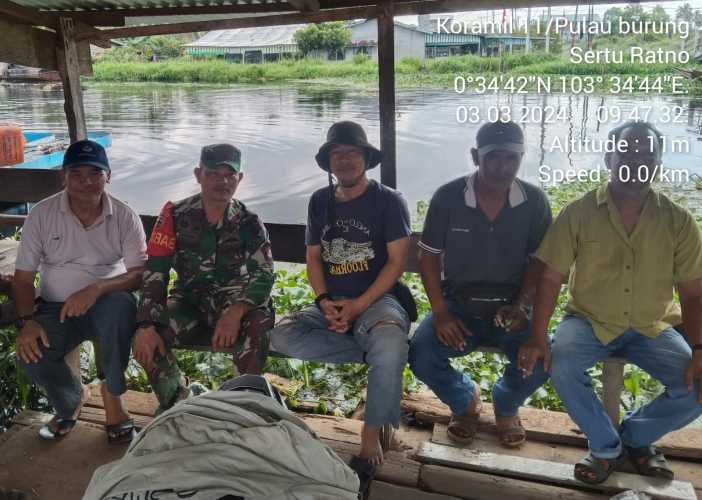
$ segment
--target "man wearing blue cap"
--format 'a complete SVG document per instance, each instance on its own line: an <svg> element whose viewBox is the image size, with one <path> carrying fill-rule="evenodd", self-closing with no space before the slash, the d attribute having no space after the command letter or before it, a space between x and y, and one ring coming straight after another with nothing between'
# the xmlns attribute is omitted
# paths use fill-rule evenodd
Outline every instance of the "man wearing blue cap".
<svg viewBox="0 0 702 500"><path fill-rule="evenodd" d="M548 377L540 364L531 376L525 378L519 370L516 358L520 345L528 339L529 316L541 267L532 257L552 221L547 197L540 188L515 178L525 150L523 132L516 123L499 121L484 124L477 133L477 147L470 151L477 171L441 186L431 200L421 240L420 272L432 309L417 329L410 346L409 361L414 374L430 387L453 412L447 431L450 439L461 444L468 444L475 434L481 409L480 386L450 365L450 358L464 356L483 345L502 348L510 361L501 379L496 382L492 390L499 440L505 447L519 447L527 437L518 417L519 407Z"/></svg>
<svg viewBox="0 0 702 500"><path fill-rule="evenodd" d="M131 340L135 327L136 301L132 291L139 287L146 258L145 234L140 219L127 205L105 192L111 173L105 149L94 141L82 140L71 145L65 153L62 172L65 189L37 204L30 212L24 225L16 263L13 287L18 319L16 349L22 367L36 384L43 388L56 413L53 419L39 431L44 439L54 439L64 436L72 430L87 395L79 378L72 373L64 360L65 356L85 340L96 340L98 344L98 361L104 371L104 381L101 388L106 412L106 429L109 443L130 441L134 431L133 421L122 406L120 395L126 391L124 372L129 359ZM34 282L37 271L40 275L40 291L36 302Z"/></svg>

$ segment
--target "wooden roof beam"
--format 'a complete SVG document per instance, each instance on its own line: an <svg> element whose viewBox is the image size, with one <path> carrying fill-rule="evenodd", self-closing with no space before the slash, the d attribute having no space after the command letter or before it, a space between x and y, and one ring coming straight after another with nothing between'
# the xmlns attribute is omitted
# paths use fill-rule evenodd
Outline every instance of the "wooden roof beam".
<svg viewBox="0 0 702 500"><path fill-rule="evenodd" d="M319 0L287 0L289 4L293 6L297 10L301 12L316 12L320 10Z"/></svg>
<svg viewBox="0 0 702 500"><path fill-rule="evenodd" d="M58 17L35 9L23 6L9 0L0 0L0 14L17 23L48 27L56 29L58 25Z"/></svg>
<svg viewBox="0 0 702 500"><path fill-rule="evenodd" d="M157 25L130 27L81 32L77 35L79 40L101 40L141 36L148 36L241 28L324 22L332 21L375 17L377 8L373 6L344 9L337 9L312 13L302 13L228 19L189 22Z"/></svg>
<svg viewBox="0 0 702 500"><path fill-rule="evenodd" d="M94 26L124 26L126 18L162 16L198 15L217 14L242 14L295 12L295 8L286 2L277 3L240 4L230 5L196 6L186 7L163 7L133 8L109 10L57 11L51 11L53 14L75 18Z"/></svg>
<svg viewBox="0 0 702 500"><path fill-rule="evenodd" d="M89 40L93 43L98 40L105 40L130 37L185 33L216 30L324 22L344 20L376 18L378 14L378 6L370 5L345 8L326 9L315 12L213 20L142 26L87 31L81 30L77 35L79 40ZM396 2L394 6L394 16L467 11L483 10L493 8L496 0L422 0L419 1ZM504 3L504 7L517 8L564 5L570 5L573 0L513 0ZM594 4L602 4L611 3L611 0L590 0Z"/></svg>

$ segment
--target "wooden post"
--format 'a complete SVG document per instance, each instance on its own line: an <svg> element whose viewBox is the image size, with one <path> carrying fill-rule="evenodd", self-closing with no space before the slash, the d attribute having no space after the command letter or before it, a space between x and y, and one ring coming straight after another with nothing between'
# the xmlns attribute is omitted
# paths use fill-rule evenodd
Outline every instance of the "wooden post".
<svg viewBox="0 0 702 500"><path fill-rule="evenodd" d="M603 404L607 413L615 427L619 427L620 417L620 408L621 394L624 386L623 381L623 377L624 363L620 360L605 360L603 364L602 380L603 386Z"/></svg>
<svg viewBox="0 0 702 500"><path fill-rule="evenodd" d="M378 5L378 55L379 89L380 133L380 139L381 147L384 157L381 167L381 183L393 188L397 187L396 170L396 140L395 117L395 83L394 60L394 9L393 0L382 0Z"/></svg>
<svg viewBox="0 0 702 500"><path fill-rule="evenodd" d="M65 100L64 106L71 142L87 138L87 132L82 95L80 84L80 71L74 21L72 18L60 17L59 22L59 30L60 40L57 49L57 60L62 80Z"/></svg>

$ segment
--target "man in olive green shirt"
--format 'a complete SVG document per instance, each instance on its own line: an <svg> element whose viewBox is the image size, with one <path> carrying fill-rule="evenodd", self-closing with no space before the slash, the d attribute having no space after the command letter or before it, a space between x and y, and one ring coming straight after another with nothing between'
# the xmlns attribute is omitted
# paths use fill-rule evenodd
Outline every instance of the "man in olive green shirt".
<svg viewBox="0 0 702 500"><path fill-rule="evenodd" d="M575 466L574 477L590 484L606 480L625 452L640 473L670 479L673 475L663 456L650 445L668 433L684 426L702 414L700 379L702 372L702 238L699 228L690 213L650 187L649 173L661 164L662 136L654 127L644 122L627 122L609 133L618 145L617 150L604 156L610 172L609 182L565 207L545 237L536 255L546 266L537 291L531 337L521 348L519 363L526 375L530 373L536 361L543 357L546 368L550 365L552 381L568 412L589 439L590 454ZM626 416L619 428L615 427L593 390L587 370L597 362L614 355L623 357L646 371L665 386L665 391L654 400ZM569 274L567 315L558 326L550 348L546 331L561 285ZM672 327L684 324L685 338ZM679 293L681 309L673 300L675 288Z"/></svg>

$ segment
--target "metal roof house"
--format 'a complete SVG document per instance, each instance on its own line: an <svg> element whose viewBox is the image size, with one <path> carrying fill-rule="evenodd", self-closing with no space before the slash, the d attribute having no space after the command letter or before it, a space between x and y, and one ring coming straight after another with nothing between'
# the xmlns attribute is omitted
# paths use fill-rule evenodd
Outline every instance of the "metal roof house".
<svg viewBox="0 0 702 500"><path fill-rule="evenodd" d="M207 57L217 56L236 62L255 63L278 60L287 57L294 57L299 55L298 47L294 39L295 32L307 25L295 24L274 27L248 28L213 31L209 32L199 39L185 46L186 53L194 56ZM378 38L377 23L375 19L348 22L347 26L351 32L351 42L341 53L331 54L326 51L317 51L311 56L336 60L350 59L357 54L365 54L377 61L378 49ZM425 32L414 26L395 21L395 60L405 57L414 57L423 58L425 54Z"/></svg>
<svg viewBox="0 0 702 500"><path fill-rule="evenodd" d="M254 63L277 60L283 57L292 57L298 54L298 48L294 38L294 33L306 25L299 24L272 27L274 26L211 31L192 43L185 45L186 51L189 55L206 57L219 56L235 62Z"/></svg>

